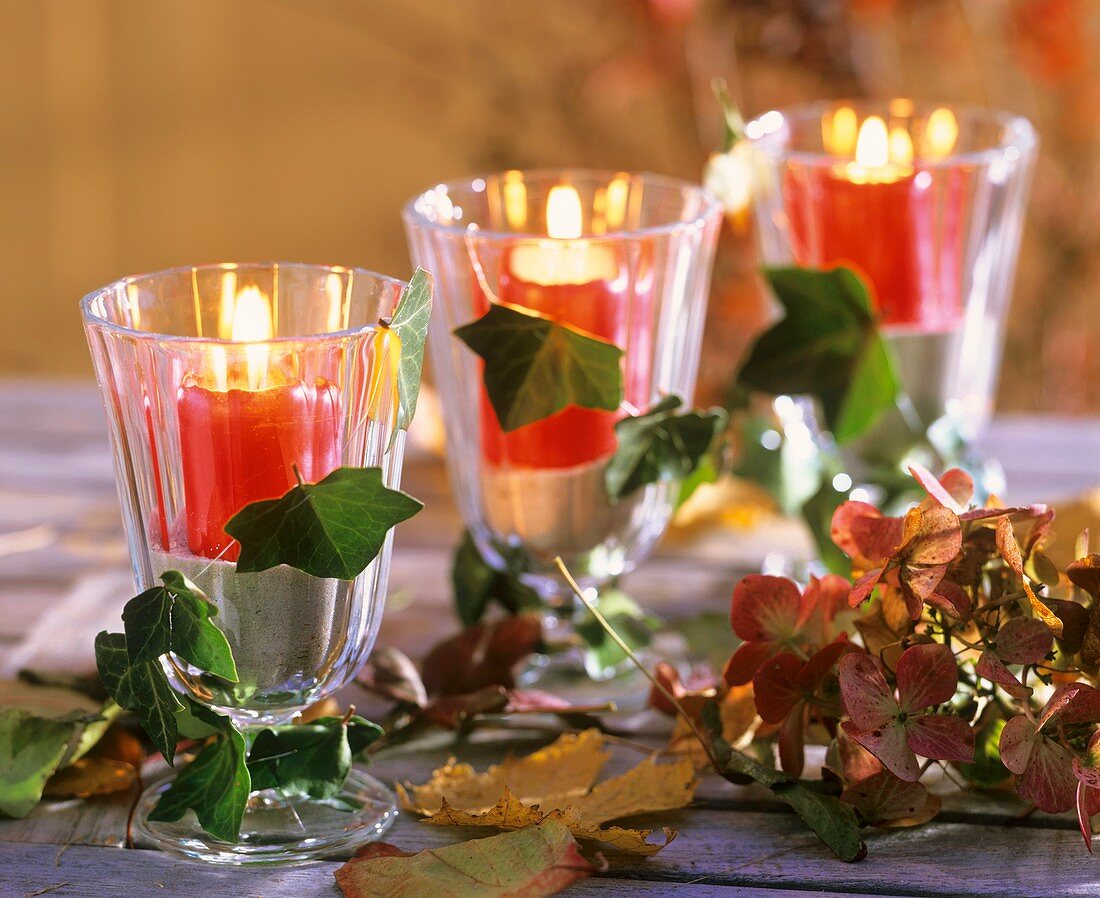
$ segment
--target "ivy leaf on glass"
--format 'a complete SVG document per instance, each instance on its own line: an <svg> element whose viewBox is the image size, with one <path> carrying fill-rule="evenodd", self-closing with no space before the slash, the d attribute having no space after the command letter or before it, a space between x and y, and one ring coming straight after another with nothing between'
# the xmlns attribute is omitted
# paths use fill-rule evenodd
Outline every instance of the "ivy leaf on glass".
<svg viewBox="0 0 1100 898"><path fill-rule="evenodd" d="M252 788L246 760L246 747L244 737L234 729L228 728L201 749L192 762L183 768L149 814L149 820L171 822L181 819L188 809L193 809L202 828L216 838L228 842L237 841L250 792Z"/></svg>
<svg viewBox="0 0 1100 898"><path fill-rule="evenodd" d="M393 332L400 340L400 356L397 379L398 407L396 426L391 436L390 449L396 439L398 430L408 430L415 414L421 382L425 344L432 305L433 279L427 271L418 267L404 290L392 317L384 326Z"/></svg>
<svg viewBox="0 0 1100 898"><path fill-rule="evenodd" d="M237 566L238 572L257 572L284 564L319 578L354 579L378 556L390 528L416 514L424 505L406 493L385 487L380 468L341 467L316 484L299 483L281 498L250 503L225 524L225 530L241 544L241 551Z"/></svg>
<svg viewBox="0 0 1100 898"><path fill-rule="evenodd" d="M623 383L620 362L622 351L615 345L538 315L501 304L493 304L483 317L454 331L484 362L483 379L488 396L502 429L508 432L551 416L570 405L609 411L617 410L623 398Z"/></svg>
<svg viewBox="0 0 1100 898"><path fill-rule="evenodd" d="M130 663L135 666L153 661L170 651L196 667L230 682L237 682L238 676L230 647L224 634L212 621L218 610L199 588L177 571L168 571L161 576L165 585L150 588L129 601L122 612L126 635L126 646Z"/></svg>
<svg viewBox="0 0 1100 898"><path fill-rule="evenodd" d="M490 604L495 601L513 615L541 608L543 603L537 591L520 580L522 565L515 553L503 552L508 569L500 572L485 561L470 533L466 531L454 553L452 565L452 579L457 613L464 627L472 627L481 621Z"/></svg>
<svg viewBox="0 0 1100 898"><path fill-rule="evenodd" d="M127 638L124 634L102 631L95 638L95 652L98 671L104 687L120 706L137 714L143 727L155 746L171 766L178 736L177 715L184 707L169 682L158 660L152 660L131 664L127 649Z"/></svg>
<svg viewBox="0 0 1100 898"><path fill-rule="evenodd" d="M683 402L678 396L670 395L642 415L627 417L616 423L617 448L605 472L606 491L613 502L617 502L646 485L664 480L682 480L694 472L726 425L728 417L724 411L716 409L704 412L693 410L677 414Z"/></svg>
<svg viewBox="0 0 1100 898"><path fill-rule="evenodd" d="M839 443L850 441L866 431L886 409L894 406L901 388L892 352L879 332L868 286L853 270L843 267L825 270L792 267L765 269L764 273L785 311L784 317L757 339L737 378L750 388L774 394L803 394L819 397L827 426Z"/></svg>
<svg viewBox="0 0 1100 898"><path fill-rule="evenodd" d="M318 799L330 799L338 794L350 772L353 758L384 734L382 728L359 716L338 717L330 716L317 719L307 724L295 724L264 729L256 736L249 754L248 763L253 789L258 790L273 788Z"/></svg>

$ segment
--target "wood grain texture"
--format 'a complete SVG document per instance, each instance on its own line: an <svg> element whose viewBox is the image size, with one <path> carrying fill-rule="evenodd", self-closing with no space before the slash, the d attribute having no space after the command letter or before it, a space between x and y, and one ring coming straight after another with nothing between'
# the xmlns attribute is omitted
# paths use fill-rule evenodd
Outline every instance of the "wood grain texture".
<svg viewBox="0 0 1100 898"><path fill-rule="evenodd" d="M1011 792L979 796L946 790L943 814L935 824L918 830L871 833L869 860L856 866L838 863L783 806L758 787L735 787L711 776L702 780L693 809L645 821L650 825L674 824L681 836L659 855L647 861L614 861L608 874L576 885L570 895L734 895L756 898L829 895L1094 897L1100 894L1100 863L1084 854L1071 817L1034 815L1018 826L1004 826L1025 807ZM0 383L0 677L27 666L81 670L92 666L92 640L98 629L117 626L119 610L132 591L99 400L91 386ZM99 801L44 802L22 821L0 820L0 898L60 887L44 894L143 897L161 895L335 895L331 863L292 870L249 872L209 868L151 851L106 849L125 844L131 798L121 796ZM455 627L450 610L449 555L460 526L439 460L414 451L406 467L405 487L427 501L426 512L399 528L379 645L395 645L415 657ZM643 603L669 619L691 616L704 607L724 613L739 568L759 564L763 552L776 544L778 531L752 539L732 530L701 539L678 536L664 546L627 585ZM1092 461L1100 452L1100 429L1088 422L1014 420L1009 428L993 427L989 439L1014 479L1008 501L1072 495L1092 484ZM423 781L453 753L481 767L546 743L545 733L481 731L459 747L442 733L422 746L394 748L377 758L372 772L381 779ZM426 826L404 813L387 838L410 851L447 844L470 834ZM667 737L667 719L648 712L625 714L617 722L637 743L658 747ZM370 716L384 707L355 686L340 697ZM624 770L642 755L620 745L608 766L608 775ZM1038 449L1053 439L1062 447L1054 460Z"/></svg>
<svg viewBox="0 0 1100 898"><path fill-rule="evenodd" d="M72 847L59 854L53 846L29 845L0 841L0 894L5 898L41 894L66 898L131 898L135 896L154 895L175 898L208 898L213 895L272 898L303 898L307 896L340 896L332 876L339 863L323 862L303 867L278 870L245 870L208 867L153 851L112 851L87 847ZM564 894L577 897L620 898L674 894L679 898L856 898L855 894L832 891L804 890L793 891L783 888L734 888L701 882L677 884L615 878L613 874L603 874L573 885ZM863 897L881 894L863 892Z"/></svg>

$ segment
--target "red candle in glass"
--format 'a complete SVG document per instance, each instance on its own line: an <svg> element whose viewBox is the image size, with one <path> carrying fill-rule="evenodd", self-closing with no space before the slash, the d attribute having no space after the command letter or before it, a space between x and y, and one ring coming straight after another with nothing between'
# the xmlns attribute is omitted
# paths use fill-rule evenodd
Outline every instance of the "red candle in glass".
<svg viewBox="0 0 1100 898"><path fill-rule="evenodd" d="M644 274L648 258L635 262L643 274L628 278L625 263L609 245L578 240L582 232L580 200L574 187L563 185L552 189L547 204L547 230L550 238L513 246L503 258L498 297L501 302L533 311L624 349L624 396L627 403L639 409L647 405L652 333L652 318ZM623 413L570 406L552 416L505 434L483 389L482 394L482 438L484 455L491 464L533 468L566 468L592 462L612 454L616 445L614 426ZM482 292L483 310L488 310L489 300Z"/></svg>
<svg viewBox="0 0 1100 898"><path fill-rule="evenodd" d="M938 181L926 164L913 160L913 141L904 127L889 131L883 118L870 115L856 133L854 110L843 107L825 127L826 146L842 154L854 143L854 161L825 167L792 159L782 187L796 263L815 267L848 264L860 270L870 281L884 325L926 332L949 330L961 321L963 303L960 295L965 174L956 170ZM949 153L958 130L950 111L943 108L929 118L924 136L932 155Z"/></svg>
<svg viewBox="0 0 1100 898"><path fill-rule="evenodd" d="M294 466L309 483L322 479L340 464L341 430L340 402L336 387L321 377L308 384L294 379L294 359L272 360L267 345L246 346L246 365L226 366L224 351L215 346L213 385L205 381L186 383L179 390L178 409L188 548L194 555L236 561L240 549L224 531L224 524L247 504L284 495L296 482ZM258 290L246 287L237 298L232 334L235 340L259 340L271 338L270 305Z"/></svg>

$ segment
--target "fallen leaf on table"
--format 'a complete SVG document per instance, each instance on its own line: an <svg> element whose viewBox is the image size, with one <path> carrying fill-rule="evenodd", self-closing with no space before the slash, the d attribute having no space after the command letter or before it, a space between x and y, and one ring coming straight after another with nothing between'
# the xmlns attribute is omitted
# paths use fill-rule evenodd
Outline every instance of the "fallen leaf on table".
<svg viewBox="0 0 1100 898"><path fill-rule="evenodd" d="M595 867L579 853L578 846L566 826L555 820L548 820L542 824L495 836L423 851L411 856L400 856L383 852L381 856L353 858L335 872L336 881L346 898L419 898L424 895L445 895L449 898L540 898L556 894L574 882L595 872Z"/></svg>
<svg viewBox="0 0 1100 898"><path fill-rule="evenodd" d="M111 701L105 705L83 694L63 687L39 686L23 681L0 681L0 814L15 817L25 816L39 801L47 780L58 770L81 758L104 733L120 709Z"/></svg>
<svg viewBox="0 0 1100 898"><path fill-rule="evenodd" d="M483 812L494 806L506 787L527 802L537 803L551 796L576 796L586 794L611 755L604 747L602 735L596 730L586 730L578 734L565 734L549 745L531 754L519 758L511 757L479 774L471 765L451 762L435 771L428 783L417 786L406 784L397 786L404 808L423 815L431 814L439 810L445 797L449 805L471 812Z"/></svg>
<svg viewBox="0 0 1100 898"><path fill-rule="evenodd" d="M468 628L436 645L425 657L422 663L423 686L429 696L470 694L489 686L512 688L515 684L515 670L518 664L539 647L541 640L541 619L537 614L523 614Z"/></svg>
<svg viewBox="0 0 1100 898"><path fill-rule="evenodd" d="M723 740L735 747L743 746L758 720L752 683L731 687L718 701ZM710 759L698 739L682 717L677 716L669 746L669 751L689 757L698 771L710 767Z"/></svg>
<svg viewBox="0 0 1100 898"><path fill-rule="evenodd" d="M660 844L647 842L653 830L616 827L603 828L585 820L581 808L571 805L563 809L554 808L544 811L537 805L528 806L521 802L506 786L504 794L494 807L483 813L471 813L454 808L445 802L440 810L423 821L429 824L459 826L489 826L507 830L517 830L549 820L557 820L564 824L576 838L598 842L618 853L648 856L654 854L675 838L675 831L664 827L665 842Z"/></svg>
<svg viewBox="0 0 1100 898"><path fill-rule="evenodd" d="M53 799L86 798L126 791L137 779L137 770L131 763L98 756L80 758L70 766L55 773L47 782L43 791L43 797Z"/></svg>
<svg viewBox="0 0 1100 898"><path fill-rule="evenodd" d="M691 801L695 790L695 766L689 758L662 765L650 757L622 775L592 785L608 757L600 731L588 730L576 735L567 734L540 751L519 759L510 758L479 775L468 765L451 764L435 772L429 784L399 788L403 806L428 817L426 822L439 825L494 826L512 830L553 818L565 823L577 838L597 841L620 852L651 855L664 846L646 841L652 831L617 827L603 828L602 824L616 819L683 807ZM666 828L666 845L675 835Z"/></svg>

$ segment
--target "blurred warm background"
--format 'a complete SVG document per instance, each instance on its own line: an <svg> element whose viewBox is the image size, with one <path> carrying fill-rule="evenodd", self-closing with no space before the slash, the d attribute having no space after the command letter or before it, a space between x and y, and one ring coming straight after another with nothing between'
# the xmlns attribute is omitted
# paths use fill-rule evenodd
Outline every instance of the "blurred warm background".
<svg viewBox="0 0 1100 898"><path fill-rule="evenodd" d="M1100 411L1100 159L1099 4L1091 0L386 0L0 0L0 358L0 374L91 376L75 304L83 293L121 275L186 263L274 258L359 265L403 275L409 267L399 215L403 200L434 181L501 167L570 165L652 170L696 178L721 132L709 80L723 74L746 114L798 100L844 95L907 96L1001 106L1032 117L1044 138L1009 331L999 408L1081 413ZM725 237L711 309L709 391L716 396L762 313L748 231Z"/></svg>

